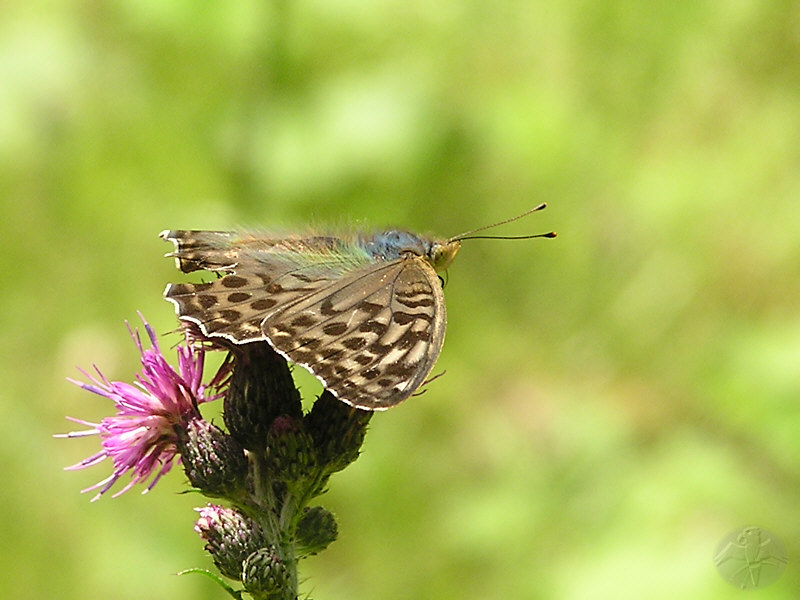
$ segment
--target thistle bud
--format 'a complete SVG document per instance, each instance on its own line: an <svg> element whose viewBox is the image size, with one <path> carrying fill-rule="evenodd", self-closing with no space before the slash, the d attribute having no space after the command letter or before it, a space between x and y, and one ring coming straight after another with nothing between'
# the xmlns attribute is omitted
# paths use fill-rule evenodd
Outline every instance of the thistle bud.
<svg viewBox="0 0 800 600"><path fill-rule="evenodd" d="M201 419L193 419L179 435L178 446L185 472L191 484L208 496L235 497L239 491L243 489L248 467L248 463L242 447L236 440L211 423Z"/></svg>
<svg viewBox="0 0 800 600"><path fill-rule="evenodd" d="M280 416L274 420L268 433L265 454L267 468L274 479L286 482L296 482L310 477L317 464L313 438L305 431L302 420L287 416Z"/></svg>
<svg viewBox="0 0 800 600"><path fill-rule="evenodd" d="M248 556L244 563L242 571L242 581L246 590L256 599L273 600L295 600L289 584L289 573L285 565L281 560L274 546L269 546L255 551Z"/></svg>
<svg viewBox="0 0 800 600"><path fill-rule="evenodd" d="M224 402L224 420L229 431L246 449L256 451L263 449L267 433L275 417L282 415L289 415L299 418L303 415L300 396L295 386L286 360L278 354L265 342L254 342L235 347L233 371Z"/></svg>
<svg viewBox="0 0 800 600"><path fill-rule="evenodd" d="M319 462L329 474L343 469L357 458L366 434L366 429L373 412L355 408L340 401L327 390L317 399L310 412L305 416L304 422L307 430L313 438Z"/></svg>
<svg viewBox="0 0 800 600"><path fill-rule="evenodd" d="M193 529L206 541L205 548L211 555L220 572L227 577L237 580L241 579L243 566L247 557L260 548L266 546L266 539L260 527L255 521L233 509L208 504L206 507L194 509L201 513Z"/></svg>
<svg viewBox="0 0 800 600"><path fill-rule="evenodd" d="M313 555L323 550L338 537L338 527L334 515L329 511L319 506L305 508L298 522L296 533L298 552L303 555Z"/></svg>

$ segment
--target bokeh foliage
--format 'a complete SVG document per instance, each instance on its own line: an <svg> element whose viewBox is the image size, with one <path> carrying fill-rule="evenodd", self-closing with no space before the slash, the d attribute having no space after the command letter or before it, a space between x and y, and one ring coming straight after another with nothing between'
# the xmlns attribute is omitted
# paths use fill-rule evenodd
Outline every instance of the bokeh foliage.
<svg viewBox="0 0 800 600"><path fill-rule="evenodd" d="M546 200L549 209L503 230L519 234L557 229L557 241L467 242L448 276L448 340L438 368L448 372L423 395L373 420L362 459L334 479L324 504L339 515L341 539L305 564L306 590L319 600L450 598L728 598L737 593L716 574L711 559L718 541L734 528L752 523L778 534L790 552L787 573L759 597L797 598L800 546L800 310L800 3L785 1L571 2L452 0L425 2L119 0L32 1L0 4L0 180L3 283L2 372L2 577L4 598L221 598L206 579L170 575L186 567L210 565L191 526L199 496L175 494L185 488L179 472L143 498L134 493L90 505L77 491L106 475L105 466L75 475L59 470L93 452L96 444L50 439L52 433L69 429L64 414L99 420L109 407L63 381L94 361L112 378L129 379L138 361L121 322L142 310L160 332L175 328L172 309L159 294L177 274L156 234L164 228L194 228L398 225L450 235L506 217Z"/></svg>

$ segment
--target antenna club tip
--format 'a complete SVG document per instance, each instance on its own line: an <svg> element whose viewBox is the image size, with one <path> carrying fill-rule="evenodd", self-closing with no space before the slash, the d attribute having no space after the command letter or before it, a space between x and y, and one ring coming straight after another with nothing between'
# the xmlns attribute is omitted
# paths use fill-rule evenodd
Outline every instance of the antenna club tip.
<svg viewBox="0 0 800 600"><path fill-rule="evenodd" d="M557 237L557 232L553 231L543 235L543 237L552 238L553 238Z"/></svg>

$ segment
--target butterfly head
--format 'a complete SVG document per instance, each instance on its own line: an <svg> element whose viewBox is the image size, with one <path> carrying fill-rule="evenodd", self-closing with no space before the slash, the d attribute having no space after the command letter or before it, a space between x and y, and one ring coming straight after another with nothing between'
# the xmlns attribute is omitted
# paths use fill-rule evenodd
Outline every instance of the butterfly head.
<svg viewBox="0 0 800 600"><path fill-rule="evenodd" d="M497 236L473 235L478 232L514 221L545 208L547 204L543 203L515 217L490 225L477 228L444 240L431 240L424 243L425 255L428 262L433 266L436 271L443 271L450 265L461 247L461 241L469 239L528 239L540 237L550 238L557 237L555 232L549 232L540 234L516 236Z"/></svg>
<svg viewBox="0 0 800 600"><path fill-rule="evenodd" d="M438 241L432 241L427 251L427 260L433 266L436 271L443 271L450 265L461 247L461 240L446 240Z"/></svg>

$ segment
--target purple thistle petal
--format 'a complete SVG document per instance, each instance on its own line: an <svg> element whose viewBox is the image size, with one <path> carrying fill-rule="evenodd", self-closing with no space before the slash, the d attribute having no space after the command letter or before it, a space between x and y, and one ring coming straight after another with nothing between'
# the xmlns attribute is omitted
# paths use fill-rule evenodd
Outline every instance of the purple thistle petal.
<svg viewBox="0 0 800 600"><path fill-rule="evenodd" d="M96 500L110 490L120 478L129 473L131 479L122 489L114 493L112 497L120 495L138 483L147 484L143 493L149 491L180 459L177 444L179 433L187 427L189 422L202 417L197 408L199 404L221 397L224 391L207 396L202 381L204 362L204 350L201 345L189 343L177 345L178 369L173 368L161 353L155 332L140 314L151 345L145 350L139 332L126 323L130 334L141 356L142 369L135 377L133 384L108 380L95 365L93 374L79 369L87 381L67 380L90 392L108 398L114 402L116 414L96 423L68 417L71 421L86 426L87 430L61 434L55 437L69 438L99 435L102 447L101 451L66 469L72 470L86 468L109 458L114 466L113 474L81 492L99 490L92 500ZM212 381L217 389L222 389L217 375Z"/></svg>

